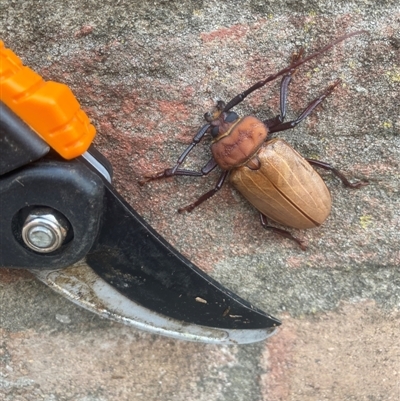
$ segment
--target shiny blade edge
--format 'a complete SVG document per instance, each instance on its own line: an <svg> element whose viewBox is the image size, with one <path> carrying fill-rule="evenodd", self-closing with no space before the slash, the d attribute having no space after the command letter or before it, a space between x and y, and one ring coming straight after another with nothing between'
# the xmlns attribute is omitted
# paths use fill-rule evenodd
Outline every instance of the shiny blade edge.
<svg viewBox="0 0 400 401"><path fill-rule="evenodd" d="M74 303L102 317L142 330L152 333L187 341L215 344L246 344L261 341L266 339L275 333L277 327L271 327L259 329L243 329L215 328L192 324L162 315L139 304L124 296L94 272L83 260L69 267L58 270L33 270L34 275L42 282Z"/></svg>

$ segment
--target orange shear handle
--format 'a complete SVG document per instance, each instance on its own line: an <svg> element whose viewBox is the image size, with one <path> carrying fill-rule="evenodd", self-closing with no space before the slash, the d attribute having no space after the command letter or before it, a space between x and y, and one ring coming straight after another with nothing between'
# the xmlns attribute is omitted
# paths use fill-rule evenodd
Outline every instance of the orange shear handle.
<svg viewBox="0 0 400 401"><path fill-rule="evenodd" d="M65 159L71 159L81 155L88 149L95 135L95 129L85 112L81 110L80 105L70 89L64 84L48 81L44 81L42 77L28 67L24 66L21 59L17 56L0 41L0 100L4 103L26 123L46 142Z"/></svg>

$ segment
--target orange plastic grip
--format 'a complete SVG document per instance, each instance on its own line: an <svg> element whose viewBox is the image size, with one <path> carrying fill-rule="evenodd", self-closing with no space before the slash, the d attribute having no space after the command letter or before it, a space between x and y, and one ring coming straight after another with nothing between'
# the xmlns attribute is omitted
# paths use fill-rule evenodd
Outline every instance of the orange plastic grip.
<svg viewBox="0 0 400 401"><path fill-rule="evenodd" d="M31 69L23 65L22 61L9 49L5 48L4 43L0 40L0 99L23 120L44 140L65 159L72 159L84 153L90 145L95 135L95 129L88 117L80 108L79 104L69 87L63 84L50 81L44 81L42 77Z"/></svg>

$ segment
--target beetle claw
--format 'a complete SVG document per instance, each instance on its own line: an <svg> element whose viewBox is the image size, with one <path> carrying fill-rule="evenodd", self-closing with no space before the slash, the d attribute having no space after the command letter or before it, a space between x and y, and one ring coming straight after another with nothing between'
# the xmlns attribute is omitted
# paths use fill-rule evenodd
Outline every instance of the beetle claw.
<svg viewBox="0 0 400 401"><path fill-rule="evenodd" d="M181 214L185 212L189 212L190 213L195 207L195 205L191 204L190 205L178 209L178 213Z"/></svg>
<svg viewBox="0 0 400 401"><path fill-rule="evenodd" d="M307 246L305 242L294 236L288 232L284 233L286 234L281 234L280 232L276 232L284 237L290 239L294 241L298 244L302 251L306 251L308 247Z"/></svg>
<svg viewBox="0 0 400 401"><path fill-rule="evenodd" d="M296 239L296 241L299 245L302 251L306 251L307 249L307 247L303 241L299 240Z"/></svg>
<svg viewBox="0 0 400 401"><path fill-rule="evenodd" d="M302 57L304 53L304 49L302 46L298 51L293 53L291 59L291 65L293 65L297 63ZM297 71L297 67L295 67L288 73L291 75L292 75Z"/></svg>
<svg viewBox="0 0 400 401"><path fill-rule="evenodd" d="M150 181L150 178L149 178L145 176L146 177L144 177L138 181L138 183L140 186L144 186L146 183Z"/></svg>
<svg viewBox="0 0 400 401"><path fill-rule="evenodd" d="M347 185L351 188L357 189L365 186L369 185L369 182L367 181L359 181L355 183L350 183L350 185Z"/></svg>
<svg viewBox="0 0 400 401"><path fill-rule="evenodd" d="M305 241L301 240L298 238L289 233L289 235L284 237L291 239L297 243L301 249L302 251L306 251L308 247L307 246Z"/></svg>

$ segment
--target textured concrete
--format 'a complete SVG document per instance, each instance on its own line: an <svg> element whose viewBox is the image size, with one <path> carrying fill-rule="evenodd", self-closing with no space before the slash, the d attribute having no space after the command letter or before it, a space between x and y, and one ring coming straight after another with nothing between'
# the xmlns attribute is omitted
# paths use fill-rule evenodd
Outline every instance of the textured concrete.
<svg viewBox="0 0 400 401"><path fill-rule="evenodd" d="M398 1L209 1L31 1L0 0L0 38L27 63L46 78L69 84L98 130L96 145L111 161L115 170L115 186L139 213L187 257L232 290L284 321L280 332L268 342L246 346L224 347L186 343L149 335L100 319L62 299L25 272L0 269L0 399L16 401L212 400L281 401L382 401L400 399L400 178L399 171L400 149L400 9ZM333 198L333 212L322 228L293 232L309 245L304 253L292 242L262 230L255 210L229 185L208 202L190 214L180 215L175 211L212 187L219 174L197 180L184 177L138 186L138 181L143 175L172 165L203 121L202 117L217 97L228 100L258 80L288 64L292 52L302 46L308 54L343 33L361 29L369 30L369 35L355 36L299 70L290 86L289 119L297 115L306 104L339 76L344 82L310 118L294 130L280 134L306 157L329 161L352 178L369 179L370 185L359 190L345 189L337 179L322 171ZM265 119L278 113L278 81L248 98L237 110L243 115L251 113ZM208 145L197 148L185 166L196 169L209 159Z"/></svg>

